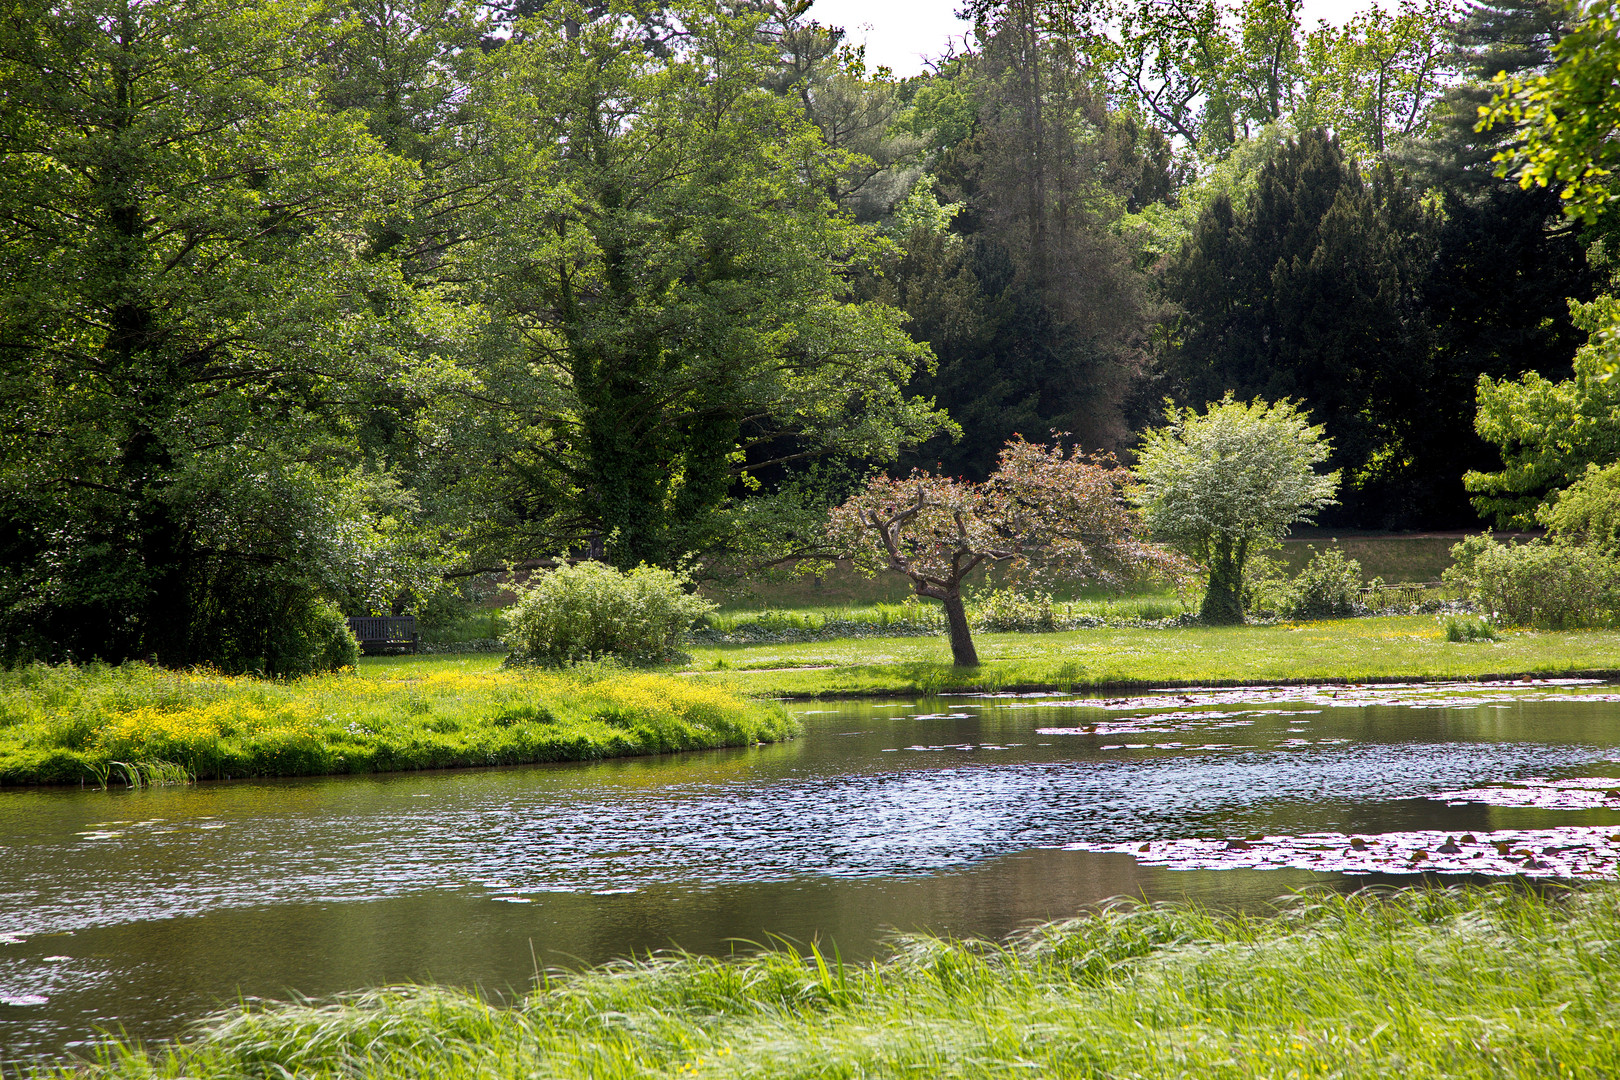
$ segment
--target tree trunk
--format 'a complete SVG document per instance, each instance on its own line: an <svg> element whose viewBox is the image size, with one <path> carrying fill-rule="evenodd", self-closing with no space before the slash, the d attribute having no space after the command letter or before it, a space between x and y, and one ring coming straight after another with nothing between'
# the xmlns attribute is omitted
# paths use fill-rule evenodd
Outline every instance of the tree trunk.
<svg viewBox="0 0 1620 1080"><path fill-rule="evenodd" d="M959 590L952 590L941 598L947 618L954 665L961 667L979 667L979 660L973 643L962 597Z"/></svg>
<svg viewBox="0 0 1620 1080"><path fill-rule="evenodd" d="M1233 544L1216 545L1211 554L1208 585L1200 611L1200 620L1211 625L1236 625L1245 621L1242 605L1241 581L1243 548L1234 549Z"/></svg>

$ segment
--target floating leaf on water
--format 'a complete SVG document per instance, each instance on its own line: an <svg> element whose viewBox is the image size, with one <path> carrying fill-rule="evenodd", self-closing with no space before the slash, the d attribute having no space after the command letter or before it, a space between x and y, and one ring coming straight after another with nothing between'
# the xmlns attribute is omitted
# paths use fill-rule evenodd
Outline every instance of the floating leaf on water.
<svg viewBox="0 0 1620 1080"><path fill-rule="evenodd" d="M1181 839L1120 844L1083 842L1066 845L1069 850L1130 853L1141 863L1177 869L1266 869L1284 867L1351 874L1382 873L1459 873L1502 876L1515 875L1620 879L1620 872L1606 828L1575 826L1541 830L1501 830L1478 837L1468 834L1459 842L1455 836L1427 830L1354 837L1336 833L1268 837L1258 841L1232 838Z"/></svg>

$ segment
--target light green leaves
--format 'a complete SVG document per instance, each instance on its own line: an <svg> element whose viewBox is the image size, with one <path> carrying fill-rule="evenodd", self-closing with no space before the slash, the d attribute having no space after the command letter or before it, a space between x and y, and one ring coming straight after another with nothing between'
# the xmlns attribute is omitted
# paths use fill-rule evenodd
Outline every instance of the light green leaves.
<svg viewBox="0 0 1620 1080"><path fill-rule="evenodd" d="M1620 166L1620 24L1620 4L1614 0L1588 0L1574 5L1578 19L1553 50L1558 64L1546 74L1515 77L1497 76L1497 95L1488 108L1481 107L1480 128L1508 123L1523 136L1523 146L1498 154L1502 174L1516 176L1523 187L1559 185L1569 215L1593 222L1611 210L1620 197L1620 182L1615 175Z"/></svg>
<svg viewBox="0 0 1620 1080"><path fill-rule="evenodd" d="M1166 426L1147 432L1137 455L1136 475L1141 485L1134 494L1155 537L1170 542L1197 559L1206 560L1216 542L1261 542L1280 539L1291 524L1313 520L1318 509L1332 504L1340 473L1318 473L1315 467L1327 459L1330 448L1320 425L1312 425L1294 402L1236 401L1230 396L1209 405L1206 412L1169 407Z"/></svg>

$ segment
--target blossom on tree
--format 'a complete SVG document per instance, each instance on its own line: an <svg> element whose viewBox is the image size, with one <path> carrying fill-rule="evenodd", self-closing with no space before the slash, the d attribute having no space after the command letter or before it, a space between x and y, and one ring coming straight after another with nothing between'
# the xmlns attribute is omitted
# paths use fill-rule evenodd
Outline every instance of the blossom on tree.
<svg viewBox="0 0 1620 1080"><path fill-rule="evenodd" d="M1001 451L997 470L981 484L918 471L905 478L874 477L866 488L833 511L828 529L833 546L867 574L886 570L907 576L917 596L941 601L946 614L955 664L978 665L960 589L970 573L986 562L1005 562L1025 577L1082 580L1115 587L1143 574L1176 577L1188 569L1185 560L1149 540L1139 512L1129 499L1132 475L1108 456L1031 443L1017 436Z"/></svg>

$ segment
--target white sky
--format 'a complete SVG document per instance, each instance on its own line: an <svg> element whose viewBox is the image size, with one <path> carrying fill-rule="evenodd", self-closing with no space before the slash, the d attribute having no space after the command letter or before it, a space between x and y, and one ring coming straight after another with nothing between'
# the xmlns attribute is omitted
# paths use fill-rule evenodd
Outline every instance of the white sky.
<svg viewBox="0 0 1620 1080"><path fill-rule="evenodd" d="M923 57L937 57L945 51L945 44L952 36L959 40L969 27L952 14L962 0L817 0L809 15L824 24L845 26L852 42L866 42L868 66L888 65L899 76L917 75L923 68ZM1340 24L1352 13L1370 4L1371 0L1302 0L1302 25L1308 30L1321 19Z"/></svg>

